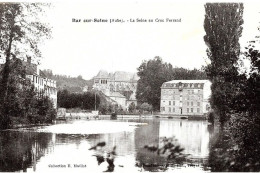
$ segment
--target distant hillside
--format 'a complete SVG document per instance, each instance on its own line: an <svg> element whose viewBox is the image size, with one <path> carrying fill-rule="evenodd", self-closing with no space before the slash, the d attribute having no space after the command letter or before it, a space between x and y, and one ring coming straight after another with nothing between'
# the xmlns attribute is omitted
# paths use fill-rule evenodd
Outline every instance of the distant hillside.
<svg viewBox="0 0 260 173"><path fill-rule="evenodd" d="M51 70L42 70L42 71L46 76L46 77L51 79L56 80L56 82L58 90L61 90L66 89L70 92L83 92L84 87L86 91L87 88L88 90L92 88L93 84L93 79L89 80L86 80L81 77L83 76L73 77L68 76L64 75L61 75L53 74Z"/></svg>

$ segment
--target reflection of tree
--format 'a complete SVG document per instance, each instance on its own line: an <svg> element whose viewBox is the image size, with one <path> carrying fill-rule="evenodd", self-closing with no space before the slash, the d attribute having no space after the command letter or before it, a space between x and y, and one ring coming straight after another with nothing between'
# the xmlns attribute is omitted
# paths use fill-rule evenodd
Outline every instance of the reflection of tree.
<svg viewBox="0 0 260 173"><path fill-rule="evenodd" d="M185 150L181 146L176 143L177 140L173 138L169 138L163 137L165 138L160 138L159 146L158 144L154 144L146 145L143 147L153 154L151 157L158 158L157 162L150 164L152 163L145 163L139 162L136 166L142 167L147 170L152 171L166 170L170 165L181 165L186 159L188 155L181 153Z"/></svg>
<svg viewBox="0 0 260 173"><path fill-rule="evenodd" d="M27 168L33 166L35 170L35 167L36 161L46 153L48 149L48 145L51 139L51 134L39 133L32 133L10 132L1 132L0 137L0 171L11 172L18 171L22 171L20 170L26 171Z"/></svg>
<svg viewBox="0 0 260 173"><path fill-rule="evenodd" d="M112 151L110 151L106 154L107 153L103 150L103 146L104 147L106 146L106 142L100 142L90 148L89 150L94 150L96 151L96 155L93 156L96 156L98 164L99 165L105 161L108 163L108 166L106 171L103 172L113 172L114 170L115 164L114 166L114 161L116 154L115 149L116 151L116 146L113 147Z"/></svg>

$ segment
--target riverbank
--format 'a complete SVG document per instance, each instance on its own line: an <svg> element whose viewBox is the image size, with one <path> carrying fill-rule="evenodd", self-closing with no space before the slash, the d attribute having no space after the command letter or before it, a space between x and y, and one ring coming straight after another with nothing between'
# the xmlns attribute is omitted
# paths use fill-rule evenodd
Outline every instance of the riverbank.
<svg viewBox="0 0 260 173"><path fill-rule="evenodd" d="M12 125L14 126L10 129L28 128L38 127L45 126L49 126L54 124L52 123L43 123L41 124L20 124Z"/></svg>

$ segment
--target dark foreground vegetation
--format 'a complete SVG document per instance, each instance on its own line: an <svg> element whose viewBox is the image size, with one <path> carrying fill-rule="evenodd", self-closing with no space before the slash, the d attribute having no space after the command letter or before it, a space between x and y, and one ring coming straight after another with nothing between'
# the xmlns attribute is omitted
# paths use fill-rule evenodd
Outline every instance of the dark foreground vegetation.
<svg viewBox="0 0 260 173"><path fill-rule="evenodd" d="M48 5L46 4L26 3L0 3L0 31L1 29L0 42L1 58L5 63L1 66L0 75L0 129L10 128L17 124L24 123L28 123L32 124L37 123L46 123L51 122L55 114L51 101L45 96L36 94L33 87L27 79L26 75L27 75L25 67L22 64L20 59L31 59L37 62L41 56L41 52L39 49L38 44L47 39L50 38L50 27L46 24L40 22L39 15L45 12L43 7ZM29 51L31 55L27 55Z"/></svg>
<svg viewBox="0 0 260 173"><path fill-rule="evenodd" d="M16 59L11 63L10 68L9 79L8 84L8 88L5 94L1 91L0 98L1 99L0 106L0 129L4 129L11 128L18 125L40 124L47 123L52 123L52 120L55 119L56 111L53 107L53 103L48 97L41 94L35 92L34 86L31 84L30 80L26 78L26 74L25 69L20 60ZM0 74L0 78L1 84L3 84L3 69ZM2 91L4 86L0 84L0 90Z"/></svg>
<svg viewBox="0 0 260 173"><path fill-rule="evenodd" d="M220 124L220 131L216 135L217 140L211 143L211 147L208 164L213 171L260 171L260 121L260 54L253 44L247 46L244 53L240 51L239 38L242 33L243 15L244 7L242 3L207 3L205 6L206 15L205 16L204 26L206 34L204 40L208 47L208 56L211 62L206 68L207 75L212 83L211 105L214 111L214 116L215 124ZM240 71L241 64L239 63L241 58L248 59L251 63L251 68L245 73Z"/></svg>

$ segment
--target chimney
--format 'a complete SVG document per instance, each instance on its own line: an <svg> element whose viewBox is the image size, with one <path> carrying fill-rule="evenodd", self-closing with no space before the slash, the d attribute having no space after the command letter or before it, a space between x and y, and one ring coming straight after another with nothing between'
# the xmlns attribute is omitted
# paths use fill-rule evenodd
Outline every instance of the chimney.
<svg viewBox="0 0 260 173"><path fill-rule="evenodd" d="M30 64L31 64L31 57L27 56L27 63Z"/></svg>

